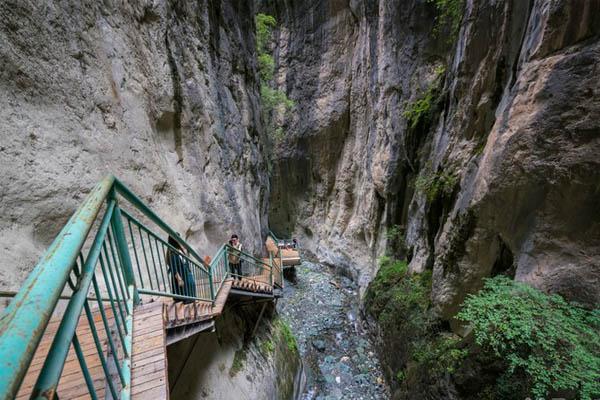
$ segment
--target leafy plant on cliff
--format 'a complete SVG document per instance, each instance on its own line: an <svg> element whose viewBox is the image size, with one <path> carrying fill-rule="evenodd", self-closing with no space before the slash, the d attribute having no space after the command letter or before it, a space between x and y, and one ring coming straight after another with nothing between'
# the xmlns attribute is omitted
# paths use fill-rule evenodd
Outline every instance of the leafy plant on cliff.
<svg viewBox="0 0 600 400"><path fill-rule="evenodd" d="M393 255L405 255L407 251L406 244L406 231L404 227L400 225L393 225L388 227L385 234L388 243L388 247L392 252Z"/></svg>
<svg viewBox="0 0 600 400"><path fill-rule="evenodd" d="M464 0L428 0L428 2L434 5L438 13L436 17L434 29L434 34L438 36L445 34L447 35L447 41L452 44L456 39L458 35L464 11L465 5Z"/></svg>
<svg viewBox="0 0 600 400"><path fill-rule="evenodd" d="M231 366L229 372L230 377L233 377L244 368L247 358L248 349L245 344L244 346L235 352L233 361Z"/></svg>
<svg viewBox="0 0 600 400"><path fill-rule="evenodd" d="M431 281L431 273L428 271L422 274L409 274L406 262L392 259L388 257L381 257L379 261L380 267L376 276L368 288L365 299L369 312L376 317L382 324L393 323L394 317L403 312L411 312L415 311L420 315L414 317L418 318L426 313L430 304L429 298Z"/></svg>
<svg viewBox="0 0 600 400"><path fill-rule="evenodd" d="M294 106L294 102L288 98L285 92L279 89L275 88L273 83L275 67L275 61L269 46L273 30L277 25L276 19L272 16L260 13L255 16L256 28L256 34L257 56L260 80L260 91L262 107L262 115L265 122L268 134L276 142L282 139L283 135L283 128L277 123L276 119L277 113L281 116L285 117Z"/></svg>
<svg viewBox="0 0 600 400"><path fill-rule="evenodd" d="M491 352L506 362L508 366L504 379L509 381L511 376L526 376L526 382L531 394L538 398L547 396L549 392L567 390L576 391L581 399L587 400L600 396L600 310L589 311L567 302L559 295L548 295L528 285L515 282L503 275L487 280L484 287L478 294L468 296L457 318L471 324L476 342L485 350Z"/></svg>
<svg viewBox="0 0 600 400"><path fill-rule="evenodd" d="M431 202L440 196L444 196L449 197L453 192L458 181L458 176L453 172L446 170L441 170L435 173L433 173L428 167L422 174L418 176L415 182L415 188L424 193L429 201Z"/></svg>
<svg viewBox="0 0 600 400"><path fill-rule="evenodd" d="M295 354L298 354L298 347L297 342L293 334L289 325L280 318L276 322L276 326L287 346L289 351Z"/></svg>
<svg viewBox="0 0 600 400"><path fill-rule="evenodd" d="M415 346L413 357L414 361L419 364L420 368L434 374L454 373L459 368L460 364L468 354L468 349L458 348L461 340L458 336L449 334L432 336L430 341L422 342Z"/></svg>
<svg viewBox="0 0 600 400"><path fill-rule="evenodd" d="M420 98L411 103L407 103L403 115L407 122L408 126L411 130L415 130L421 124L427 125L431 117L433 105L436 103L445 71L445 67L441 66L437 66L434 71L435 76L432 82L428 86L424 93L420 97Z"/></svg>
<svg viewBox="0 0 600 400"><path fill-rule="evenodd" d="M268 51L266 50L271 37L273 27L274 29L277 25L277 21L273 16L262 13L258 13L255 18L256 28L256 36L257 50L259 54L264 54Z"/></svg>

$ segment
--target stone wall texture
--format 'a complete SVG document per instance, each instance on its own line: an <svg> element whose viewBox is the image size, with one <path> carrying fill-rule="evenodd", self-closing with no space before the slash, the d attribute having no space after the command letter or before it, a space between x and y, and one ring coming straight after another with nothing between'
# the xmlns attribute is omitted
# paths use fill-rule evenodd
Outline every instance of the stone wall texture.
<svg viewBox="0 0 600 400"><path fill-rule="evenodd" d="M366 284L376 271L376 260L390 245L387 233L390 227L398 226L410 264L411 271L433 270L433 297L442 316L451 318L466 295L481 287L483 278L503 272L543 289L589 305L600 301L600 158L600 2L596 0L465 1L464 16L456 39L436 32L437 9L426 0L367 1L314 1L263 2L260 7L275 16L280 24L276 39L277 83L296 103L296 113L286 124L287 135L279 147L274 169L270 206L270 223L298 236L302 245L323 261L340 266ZM435 89L429 117L411 127L405 113L416 100L422 99L430 88ZM436 193L427 182L447 182Z"/></svg>
<svg viewBox="0 0 600 400"><path fill-rule="evenodd" d="M239 233L248 248L260 249L262 236L266 231L268 184L261 132L254 38L253 4L245 1L208 1L188 2L161 0L51 2L5 0L0 2L0 208L1 286L3 290L16 290L46 248L92 187L107 174L114 174L144 200L165 220L204 254L212 254L233 231Z"/></svg>

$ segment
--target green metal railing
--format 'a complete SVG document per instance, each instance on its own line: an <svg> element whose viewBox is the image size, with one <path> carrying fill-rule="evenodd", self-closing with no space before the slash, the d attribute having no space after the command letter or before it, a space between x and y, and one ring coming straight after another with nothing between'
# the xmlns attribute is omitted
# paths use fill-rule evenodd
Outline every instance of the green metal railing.
<svg viewBox="0 0 600 400"><path fill-rule="evenodd" d="M273 232L273 231L269 230L269 235L275 242L278 246L278 247L285 246L294 246L294 250L299 251L299 246L297 242L294 242L294 239L282 239L277 237Z"/></svg>
<svg viewBox="0 0 600 400"><path fill-rule="evenodd" d="M179 300L196 301L214 301L224 281L232 275L228 262L230 247L225 245L220 248L210 265L206 265L194 249L114 176L108 176L96 186L63 228L29 276L0 318L0 399L15 398L51 319L57 312L57 304L60 298L69 298L35 384L29 388L32 398L55 398L58 385L71 345L74 351L91 399L102 397L128 399L130 395L133 312L142 295L165 296ZM283 280L279 278L280 269L272 259L267 263L241 251L240 256L246 266L244 277L248 279L260 279L265 275L271 287L283 287ZM88 326L94 340L95 354L105 379L99 383L92 376L78 336L78 326Z"/></svg>
<svg viewBox="0 0 600 400"><path fill-rule="evenodd" d="M227 277L231 277L235 279L241 278L258 283L263 283L278 288L283 288L283 282L280 271L280 261L274 261L270 258L268 262L255 257L243 251L239 251L226 244L220 248L215 257L211 262L210 268L215 286L218 292L222 284ZM241 274L234 271L231 266L230 257L239 257Z"/></svg>

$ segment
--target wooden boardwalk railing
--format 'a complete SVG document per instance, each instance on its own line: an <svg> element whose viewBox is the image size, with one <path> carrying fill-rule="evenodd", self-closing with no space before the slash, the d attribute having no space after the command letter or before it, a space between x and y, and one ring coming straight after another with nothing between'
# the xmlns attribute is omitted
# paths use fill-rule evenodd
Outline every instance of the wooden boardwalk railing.
<svg viewBox="0 0 600 400"><path fill-rule="evenodd" d="M168 398L166 345L214 326L214 318L222 314L227 299L232 296L279 297L283 286L283 261L280 251L269 251L269 258L258 258L223 245L208 266L195 250L124 185L110 175L97 185L61 231L0 318L0 398L84 398L150 398L155 399ZM233 250L242 261L245 271L242 275L231 274L227 258ZM59 298L69 298L65 307L57 307Z"/></svg>

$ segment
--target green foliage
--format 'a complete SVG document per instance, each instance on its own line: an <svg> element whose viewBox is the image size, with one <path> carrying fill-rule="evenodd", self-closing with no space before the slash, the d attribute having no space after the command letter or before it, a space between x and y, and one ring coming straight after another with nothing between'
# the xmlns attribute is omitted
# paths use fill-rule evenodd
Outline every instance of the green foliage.
<svg viewBox="0 0 600 400"><path fill-rule="evenodd" d="M260 81L260 90L263 120L265 121L268 135L273 141L277 142L281 140L284 135L283 128L275 123L275 114L279 113L285 116L291 111L295 104L291 99L289 99L284 91L274 88L272 82L274 77L275 67L275 60L269 49L269 44L272 35L272 31L277 25L276 19L272 16L260 13L255 16L256 28L257 58L258 62Z"/></svg>
<svg viewBox="0 0 600 400"><path fill-rule="evenodd" d="M381 355L395 374L387 377L393 385L399 387L405 382L411 382L411 386L419 380L426 388L450 375L455 373L469 353L468 348L461 348L461 338L449 333L440 333L440 323L431 306L431 291L432 279L430 270L420 274L411 274L408 270L407 263L382 256L379 261L380 269L368 288L365 297L366 310L378 320L386 346L385 353Z"/></svg>
<svg viewBox="0 0 600 400"><path fill-rule="evenodd" d="M429 113L431 109L432 104L434 95L432 88L430 87L421 98L412 103L407 104L405 111L403 112L403 116L407 119L408 125L411 129L415 129L418 125L420 121L424 120Z"/></svg>
<svg viewBox="0 0 600 400"><path fill-rule="evenodd" d="M390 227L389 227L386 232L386 238L391 241L402 240L403 240L404 236L404 230L402 226L398 225L394 225Z"/></svg>
<svg viewBox="0 0 600 400"><path fill-rule="evenodd" d="M415 188L420 191L426 194L427 199L431 202L440 196L449 197L452 193L458 181L458 176L453 172L443 170L433 174L430 169L426 169L422 174L418 176L415 182Z"/></svg>
<svg viewBox="0 0 600 400"><path fill-rule="evenodd" d="M400 225L393 225L388 228L385 234L388 243L388 247L392 252L393 256L405 256L407 250L405 240L405 228Z"/></svg>
<svg viewBox="0 0 600 400"><path fill-rule="evenodd" d="M264 341L263 341L260 346L261 350L264 354L268 356L268 355L272 354L275 348L275 345L273 341L274 340L268 339Z"/></svg>
<svg viewBox="0 0 600 400"><path fill-rule="evenodd" d="M576 305L570 304L558 295L547 295L525 284L515 282L502 276L487 280L484 287L478 294L469 296L457 318L471 324L476 342L485 350L489 351L507 362L508 368L504 379L510 381L510 376L525 376L531 394L537 398L544 397L551 391L569 390L576 391L581 399L587 400L600 396L600 310L588 311Z"/></svg>
<svg viewBox="0 0 600 400"><path fill-rule="evenodd" d="M399 370L401 371L398 371L395 378L396 378L396 380L399 384L403 383L406 378L406 374L404 370Z"/></svg>
<svg viewBox="0 0 600 400"><path fill-rule="evenodd" d="M464 11L465 5L464 0L428 0L428 2L434 5L438 13L434 29L434 34L438 36L445 34L449 43L453 43L456 39L458 35Z"/></svg>
<svg viewBox="0 0 600 400"><path fill-rule="evenodd" d="M420 368L428 371L433 374L442 374L447 373L451 374L455 372L468 354L468 350L459 348L460 338L453 335L441 335L437 336L432 336L430 340L419 342L416 343L413 353L413 359L420 364Z"/></svg>
<svg viewBox="0 0 600 400"><path fill-rule="evenodd" d="M258 62L260 78L262 82L268 82L272 80L274 75L275 63L273 57L269 54L263 54L258 54Z"/></svg>
<svg viewBox="0 0 600 400"><path fill-rule="evenodd" d="M256 28L256 36L257 50L260 55L266 53L266 49L271 38L272 30L274 28L277 26L277 21L273 16L262 13L258 13L255 18Z"/></svg>
<svg viewBox="0 0 600 400"><path fill-rule="evenodd" d="M445 73L445 67L442 65L436 67L434 71L436 77L429 85L426 91L419 99L414 102L407 104L403 116L407 121L409 128L413 130L417 128L420 123L427 121L430 119L433 106L437 100L440 85L441 85L442 78Z"/></svg>
<svg viewBox="0 0 600 400"><path fill-rule="evenodd" d="M238 350L237 350L235 354L234 353L234 358L231 366L229 372L230 377L234 377L236 374L242 370L246 362L247 358L247 347L245 346Z"/></svg>
<svg viewBox="0 0 600 400"><path fill-rule="evenodd" d="M284 110L288 110L292 108L295 103L287 97L285 93L279 90L271 88L268 84L261 84L261 97L263 105L263 108L270 110L274 110L282 106Z"/></svg>
<svg viewBox="0 0 600 400"><path fill-rule="evenodd" d="M277 327L288 348L288 350L295 354L298 354L298 348L296 340L288 324L279 318L276 322Z"/></svg>
<svg viewBox="0 0 600 400"><path fill-rule="evenodd" d="M415 311L422 314L426 312L430 304L431 273L428 271L422 274L409 274L406 262L392 259L385 256L379 259L380 267L375 278L369 285L365 299L369 312L376 317L383 323L393 323L393 318L404 312L411 312Z"/></svg>

